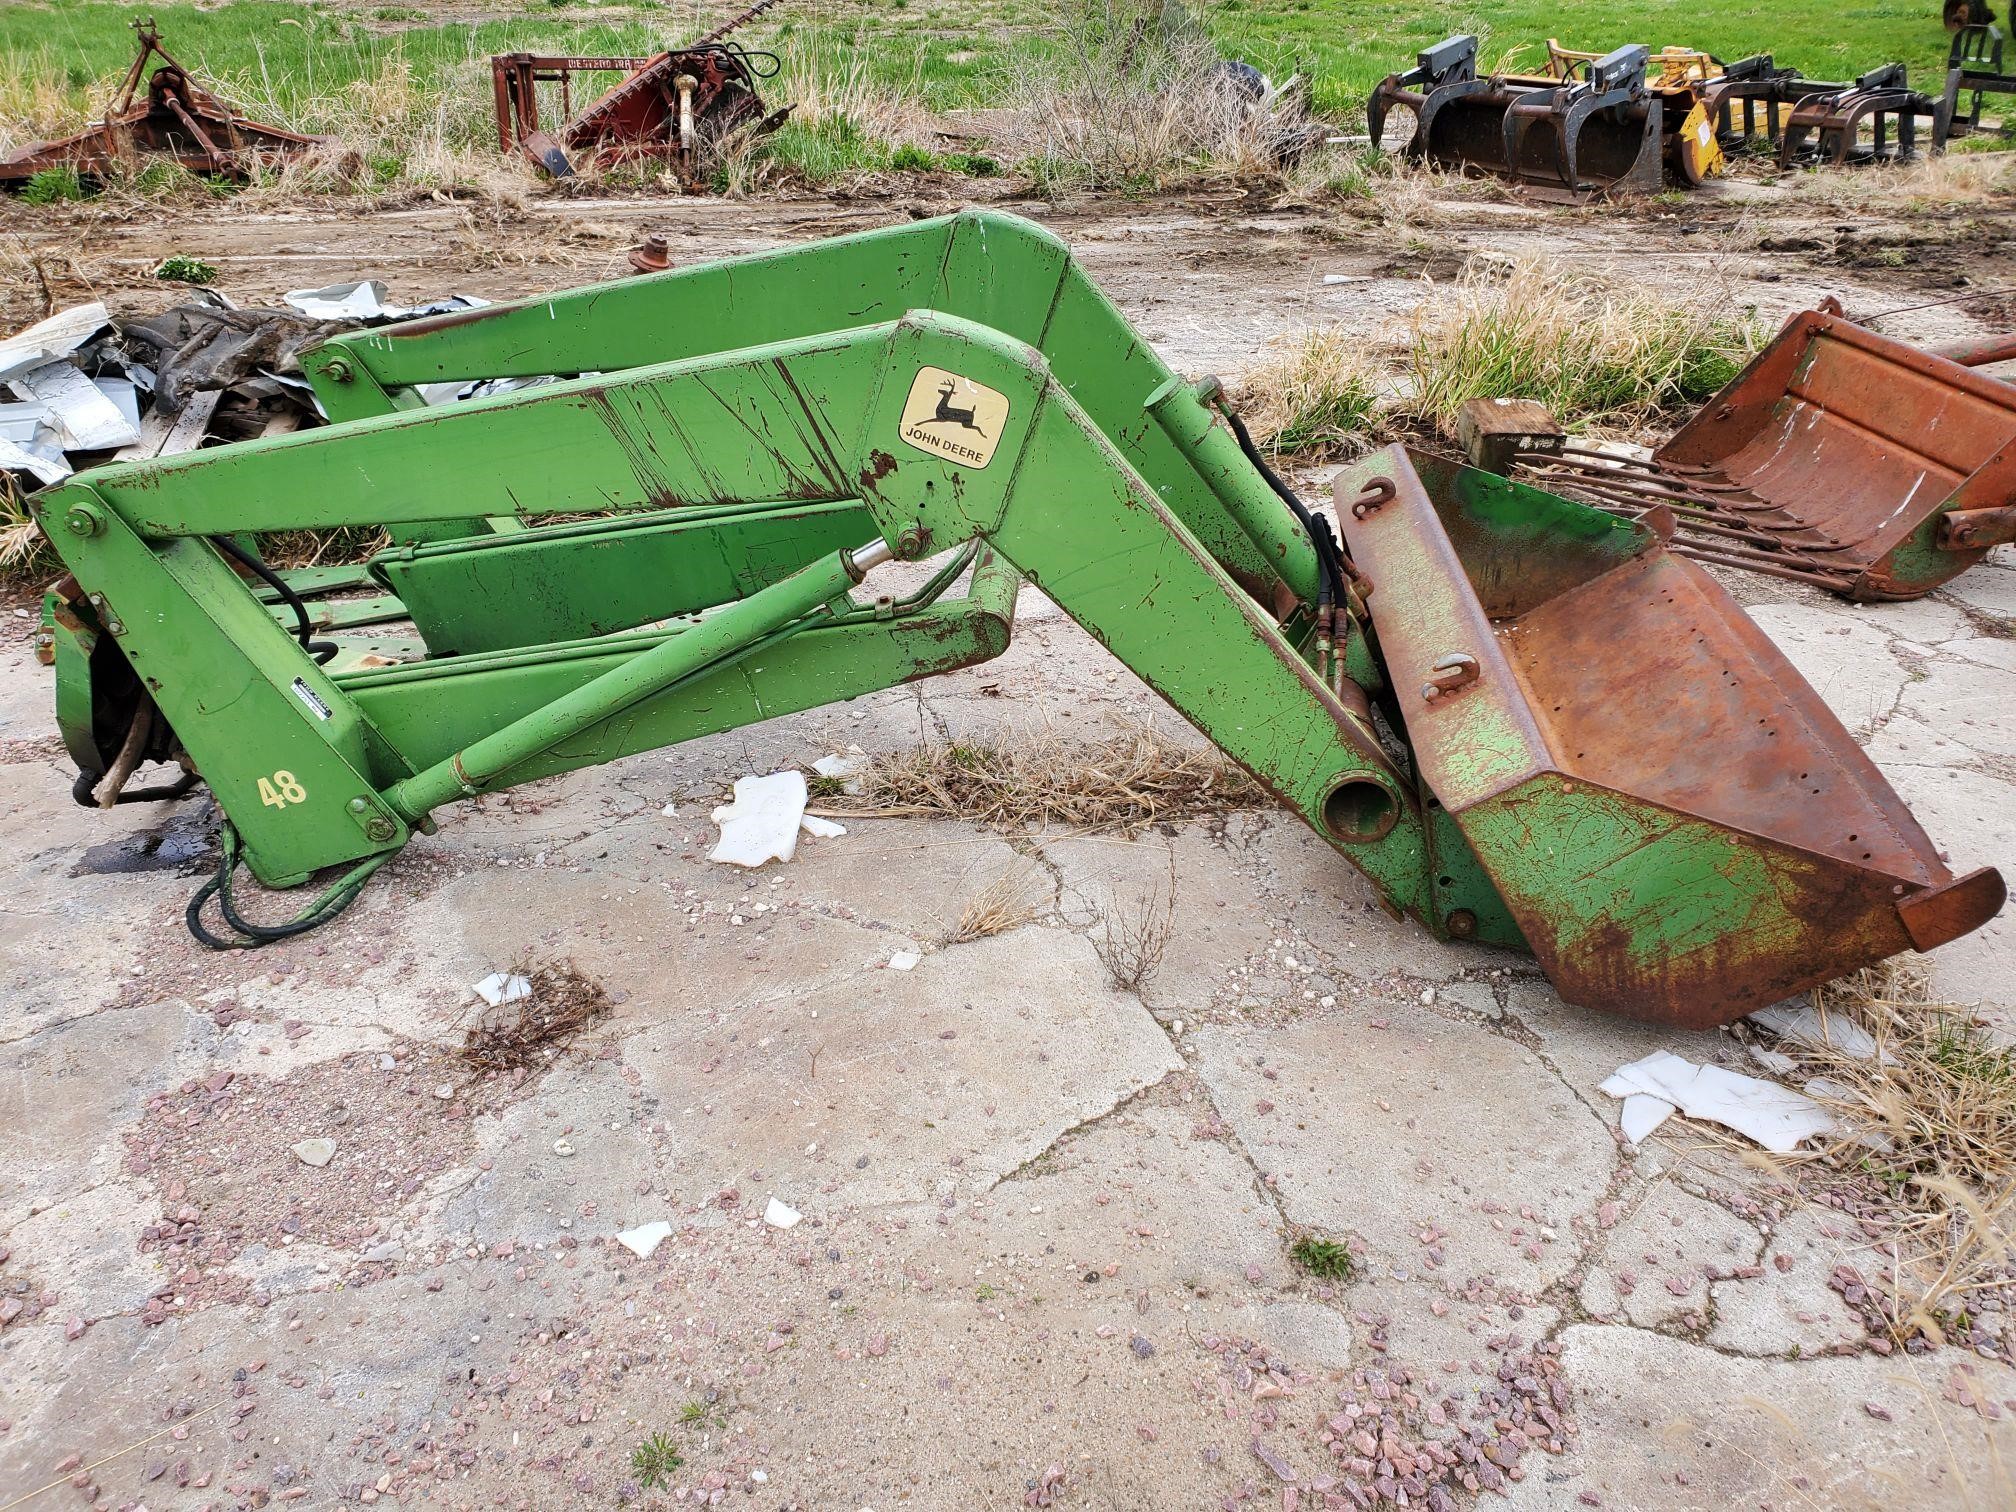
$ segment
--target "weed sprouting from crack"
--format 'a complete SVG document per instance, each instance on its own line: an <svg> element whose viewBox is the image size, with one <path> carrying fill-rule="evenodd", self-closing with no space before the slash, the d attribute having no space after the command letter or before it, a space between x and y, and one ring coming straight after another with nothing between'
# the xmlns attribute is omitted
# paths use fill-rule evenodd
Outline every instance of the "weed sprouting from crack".
<svg viewBox="0 0 2016 1512"><path fill-rule="evenodd" d="M1302 1235L1290 1248L1290 1258L1307 1273L1321 1279L1341 1282L1350 1280L1355 1272L1355 1263L1344 1243L1314 1235Z"/></svg>

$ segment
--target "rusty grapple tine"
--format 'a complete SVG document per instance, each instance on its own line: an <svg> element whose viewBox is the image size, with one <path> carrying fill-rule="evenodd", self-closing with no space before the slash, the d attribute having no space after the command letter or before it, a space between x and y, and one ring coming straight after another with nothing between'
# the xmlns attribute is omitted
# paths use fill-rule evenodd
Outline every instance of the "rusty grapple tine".
<svg viewBox="0 0 2016 1512"><path fill-rule="evenodd" d="M2004 902L2003 880L1992 868L1955 878L1896 793L1795 669L1703 568L1669 552L1653 529L1478 470L1391 447L1337 477L1338 513L1353 561L1377 586L1369 611L1424 794L1438 801L1462 837L1434 858L1444 882L1480 864L1564 1000L1692 1029L1724 1023L1783 996L1909 948L1929 949L1983 924ZM1352 510L1376 477L1391 486L1380 508Z"/></svg>

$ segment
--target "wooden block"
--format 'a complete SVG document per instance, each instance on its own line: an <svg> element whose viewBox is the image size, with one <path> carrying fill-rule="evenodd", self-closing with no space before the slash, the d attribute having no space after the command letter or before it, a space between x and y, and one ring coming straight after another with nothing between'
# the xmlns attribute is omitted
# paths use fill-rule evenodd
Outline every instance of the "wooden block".
<svg viewBox="0 0 2016 1512"><path fill-rule="evenodd" d="M1561 453L1566 435L1549 411L1536 401L1501 398L1480 398L1466 401L1458 412L1458 438L1473 466L1501 475L1509 475L1519 452Z"/></svg>

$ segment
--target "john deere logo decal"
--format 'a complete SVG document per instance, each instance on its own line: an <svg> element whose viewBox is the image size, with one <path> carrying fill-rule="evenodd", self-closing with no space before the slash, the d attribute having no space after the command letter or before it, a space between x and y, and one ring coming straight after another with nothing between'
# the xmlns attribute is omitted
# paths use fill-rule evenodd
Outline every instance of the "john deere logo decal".
<svg viewBox="0 0 2016 1512"><path fill-rule="evenodd" d="M901 414L902 439L920 450L962 466L978 469L987 466L996 450L1010 410L1006 395L941 368L926 366L919 369Z"/></svg>

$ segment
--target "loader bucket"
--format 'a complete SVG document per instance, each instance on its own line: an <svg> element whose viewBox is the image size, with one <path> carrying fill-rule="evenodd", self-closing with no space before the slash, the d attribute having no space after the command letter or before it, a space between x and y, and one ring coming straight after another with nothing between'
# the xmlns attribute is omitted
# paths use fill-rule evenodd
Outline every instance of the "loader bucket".
<svg viewBox="0 0 2016 1512"><path fill-rule="evenodd" d="M1447 812L1467 849L1438 842L1435 867L1445 887L1475 856L1564 1000L1687 1028L1726 1023L1757 1006L1908 948L1929 949L1984 923L2003 903L2003 881L1992 869L1955 879L1901 800L1815 693L1704 569L1669 552L1651 522L1621 519L1479 470L1393 448L1349 468L1336 483L1339 516L1352 558L1372 583L1371 620L1428 808Z"/></svg>
<svg viewBox="0 0 2016 1512"><path fill-rule="evenodd" d="M1796 314L1772 344L1644 464L1568 451L1560 457L1528 459L1532 480L1612 510L1631 512L1664 504L1673 511L1676 550L1700 559L1809 582L1859 601L1899 600L1920 597L1982 559L1993 546L2016 540L2016 387L1819 310Z"/></svg>

